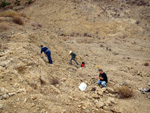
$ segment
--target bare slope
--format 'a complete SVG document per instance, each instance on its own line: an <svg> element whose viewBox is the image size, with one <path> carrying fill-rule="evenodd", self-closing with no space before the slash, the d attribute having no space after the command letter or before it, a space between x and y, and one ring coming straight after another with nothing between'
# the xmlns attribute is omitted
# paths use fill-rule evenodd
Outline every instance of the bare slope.
<svg viewBox="0 0 150 113"><path fill-rule="evenodd" d="M134 112L139 113L148 113L150 106L149 102L150 96L140 92L138 88L149 88L148 84L150 81L149 66L144 66L144 63L150 63L149 55L150 57L149 20L149 6L138 6L135 4L132 5L122 1L117 0L111 1L97 0L94 2L90 0L82 1L84 0L36 0L31 6L23 10L26 14L30 16L30 19L24 19L25 23L24 26L14 24L10 18L1 19L0 23L9 19L9 25L11 28L0 33L1 38L0 39L1 44L0 59L0 112L4 113L7 112L16 112L27 113L31 112L40 113L59 113L63 112L70 113L82 113L86 112L91 113L113 113L111 112L132 113ZM124 82L128 82L133 89L135 94L132 98L126 99L119 99L115 91L117 87L121 85ZM108 88L101 88L96 86L97 67L102 67L108 75L109 79ZM78 56L78 62L85 61L86 63L86 68L81 70L74 65L70 67L68 53L70 49L76 52ZM48 64L46 57L41 58L39 55L41 43L42 44L49 47L52 52L52 57L54 61L53 65ZM78 86L81 82L85 82L88 86L86 91L84 92L79 91ZM53 85L51 84L54 79L59 80L59 84Z"/></svg>

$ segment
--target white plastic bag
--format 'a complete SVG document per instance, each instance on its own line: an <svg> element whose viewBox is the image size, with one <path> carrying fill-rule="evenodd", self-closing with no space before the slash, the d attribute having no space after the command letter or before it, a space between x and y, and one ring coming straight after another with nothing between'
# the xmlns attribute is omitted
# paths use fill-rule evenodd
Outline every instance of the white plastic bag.
<svg viewBox="0 0 150 113"><path fill-rule="evenodd" d="M84 91L85 90L87 86L86 83L82 83L79 85L79 89L82 91Z"/></svg>

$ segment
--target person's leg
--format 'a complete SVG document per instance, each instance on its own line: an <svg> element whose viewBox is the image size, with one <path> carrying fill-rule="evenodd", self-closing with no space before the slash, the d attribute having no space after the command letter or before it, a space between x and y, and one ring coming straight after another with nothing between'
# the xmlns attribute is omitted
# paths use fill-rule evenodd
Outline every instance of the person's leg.
<svg viewBox="0 0 150 113"><path fill-rule="evenodd" d="M106 83L107 82L103 81L101 83L103 87L106 87Z"/></svg>
<svg viewBox="0 0 150 113"><path fill-rule="evenodd" d="M50 64L54 63L52 61L52 60L50 51L49 53L48 51L47 56Z"/></svg>
<svg viewBox="0 0 150 113"><path fill-rule="evenodd" d="M77 65L79 65L77 61L74 59L74 61L75 61Z"/></svg>
<svg viewBox="0 0 150 113"><path fill-rule="evenodd" d="M100 79L99 81L98 79L97 84L100 85L101 83Z"/></svg>
<svg viewBox="0 0 150 113"><path fill-rule="evenodd" d="M70 63L72 66L72 58L70 58Z"/></svg>

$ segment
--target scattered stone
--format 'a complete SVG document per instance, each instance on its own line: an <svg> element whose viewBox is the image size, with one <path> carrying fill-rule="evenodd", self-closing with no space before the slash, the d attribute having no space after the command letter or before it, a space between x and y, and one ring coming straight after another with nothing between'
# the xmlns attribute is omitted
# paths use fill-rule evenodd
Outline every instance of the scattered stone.
<svg viewBox="0 0 150 113"><path fill-rule="evenodd" d="M37 99L37 96L32 96L31 99L33 100Z"/></svg>
<svg viewBox="0 0 150 113"><path fill-rule="evenodd" d="M107 47L106 46L106 50L111 51L112 51L111 48Z"/></svg>
<svg viewBox="0 0 150 113"><path fill-rule="evenodd" d="M60 34L60 36L65 36L65 34Z"/></svg>
<svg viewBox="0 0 150 113"><path fill-rule="evenodd" d="M97 108L103 108L105 104L103 103L105 102L97 102L96 105Z"/></svg>
<svg viewBox="0 0 150 113"><path fill-rule="evenodd" d="M108 92L113 94L115 92L113 88L107 87L106 89Z"/></svg>
<svg viewBox="0 0 150 113"><path fill-rule="evenodd" d="M113 52L113 55L119 55L119 53L115 52Z"/></svg>
<svg viewBox="0 0 150 113"><path fill-rule="evenodd" d="M90 90L92 91L96 91L96 87L94 87Z"/></svg>
<svg viewBox="0 0 150 113"><path fill-rule="evenodd" d="M60 94L60 90L54 86L52 85L51 84L51 89L53 89L55 93Z"/></svg>
<svg viewBox="0 0 150 113"><path fill-rule="evenodd" d="M99 95L95 94L94 94L91 96L95 99L99 99L100 98Z"/></svg>
<svg viewBox="0 0 150 113"><path fill-rule="evenodd" d="M2 97L2 99L8 99L9 97L9 95L8 94L4 94Z"/></svg>
<svg viewBox="0 0 150 113"><path fill-rule="evenodd" d="M114 98L111 97L110 96L106 102L106 105L110 105L115 104L115 102Z"/></svg>
<svg viewBox="0 0 150 113"><path fill-rule="evenodd" d="M11 92L13 93L8 93L9 97L10 96L16 95L16 92Z"/></svg>
<svg viewBox="0 0 150 113"><path fill-rule="evenodd" d="M103 90L99 90L98 89L97 94L102 96L103 94Z"/></svg>
<svg viewBox="0 0 150 113"><path fill-rule="evenodd" d="M92 37L92 35L90 34L86 35L89 37Z"/></svg>
<svg viewBox="0 0 150 113"><path fill-rule="evenodd" d="M3 109L3 104L0 104L0 109Z"/></svg>
<svg viewBox="0 0 150 113"><path fill-rule="evenodd" d="M86 33L84 33L85 38L88 34Z"/></svg>
<svg viewBox="0 0 150 113"><path fill-rule="evenodd" d="M108 111L109 109L109 107L108 106L104 106L103 109Z"/></svg>
<svg viewBox="0 0 150 113"><path fill-rule="evenodd" d="M102 45L101 43L100 47L104 47L103 43Z"/></svg>
<svg viewBox="0 0 150 113"><path fill-rule="evenodd" d="M69 35L73 37L74 36L74 32L71 33L73 34Z"/></svg>
<svg viewBox="0 0 150 113"><path fill-rule="evenodd" d="M122 113L120 109L121 108L115 107L110 109L112 110L111 111L115 113Z"/></svg>
<svg viewBox="0 0 150 113"><path fill-rule="evenodd" d="M17 92L17 93L26 92L26 90L24 89L19 89Z"/></svg>
<svg viewBox="0 0 150 113"><path fill-rule="evenodd" d="M34 23L32 23L31 26L35 27L37 25Z"/></svg>
<svg viewBox="0 0 150 113"><path fill-rule="evenodd" d="M6 64L1 64L2 67L6 67Z"/></svg>
<svg viewBox="0 0 150 113"><path fill-rule="evenodd" d="M42 25L40 24L38 24L38 27L42 27Z"/></svg>

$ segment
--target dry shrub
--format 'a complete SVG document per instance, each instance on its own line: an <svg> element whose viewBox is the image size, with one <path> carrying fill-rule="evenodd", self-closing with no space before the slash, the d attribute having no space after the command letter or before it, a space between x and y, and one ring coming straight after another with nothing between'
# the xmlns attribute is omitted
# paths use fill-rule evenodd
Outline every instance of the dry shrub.
<svg viewBox="0 0 150 113"><path fill-rule="evenodd" d="M129 85L123 85L125 86L121 86L116 89L117 92L120 98L128 98L133 96L133 89L128 86Z"/></svg>
<svg viewBox="0 0 150 113"><path fill-rule="evenodd" d="M23 12L19 13L20 16L26 18L28 16L24 13Z"/></svg>
<svg viewBox="0 0 150 113"><path fill-rule="evenodd" d="M16 12L12 10L7 10L9 11L0 12L0 17L14 17L18 16L17 12Z"/></svg>
<svg viewBox="0 0 150 113"><path fill-rule="evenodd" d="M59 84L59 82L58 78L54 78L51 80L51 84L55 86L55 85Z"/></svg>
<svg viewBox="0 0 150 113"><path fill-rule="evenodd" d="M149 66L149 63L147 61L145 64L144 62L144 66Z"/></svg>
<svg viewBox="0 0 150 113"><path fill-rule="evenodd" d="M8 23L4 22L0 23L0 30L8 30L9 28L9 27Z"/></svg>
<svg viewBox="0 0 150 113"><path fill-rule="evenodd" d="M34 89L36 90L38 88L37 84L33 83L28 84Z"/></svg>
<svg viewBox="0 0 150 113"><path fill-rule="evenodd" d="M13 20L14 23L21 25L25 24L24 23L21 17L14 17Z"/></svg>
<svg viewBox="0 0 150 113"><path fill-rule="evenodd" d="M20 66L15 69L19 72L17 73L24 74L25 73L26 67L24 66Z"/></svg>

